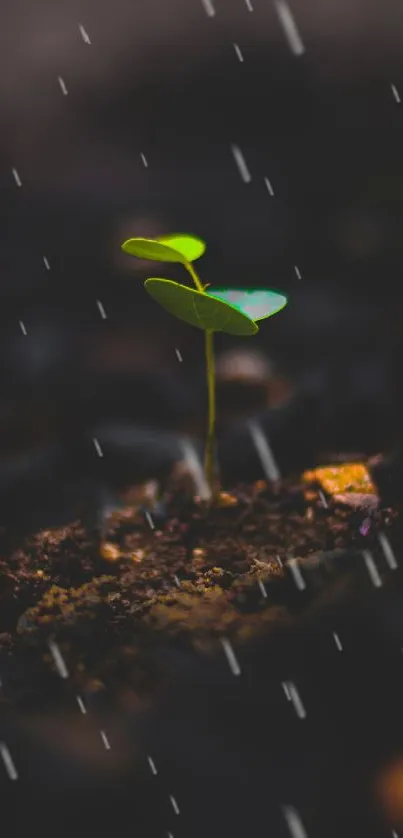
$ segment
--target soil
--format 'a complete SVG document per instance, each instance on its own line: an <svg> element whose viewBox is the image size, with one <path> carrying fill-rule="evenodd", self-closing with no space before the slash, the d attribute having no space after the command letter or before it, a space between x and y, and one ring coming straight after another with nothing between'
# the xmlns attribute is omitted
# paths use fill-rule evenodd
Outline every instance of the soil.
<svg viewBox="0 0 403 838"><path fill-rule="evenodd" d="M175 485L159 507L139 489L127 495L132 504L112 514L100 533L87 530L80 520L57 530L45 530L27 538L0 560L0 657L2 664L2 701L25 706L49 691L49 672L58 673L50 641L56 641L67 666L73 687L84 695L101 695L105 687L124 698L130 696L140 703L160 688L162 672L155 664L155 650L168 643L209 656L223 653L223 640L231 643L236 650L262 638L287 634L324 602L329 609L329 596L370 595L373 585L361 551L370 550L381 578L389 571L379 540L379 532L386 534L392 548L403 542L400 508L383 508L376 495L357 494L357 487L318 483L318 474L312 471L304 482L301 477L272 487L261 481L252 485L240 485L220 497L220 505L208 511L189 494L187 486ZM338 571L344 565L355 571L344 576L340 588Z"/></svg>

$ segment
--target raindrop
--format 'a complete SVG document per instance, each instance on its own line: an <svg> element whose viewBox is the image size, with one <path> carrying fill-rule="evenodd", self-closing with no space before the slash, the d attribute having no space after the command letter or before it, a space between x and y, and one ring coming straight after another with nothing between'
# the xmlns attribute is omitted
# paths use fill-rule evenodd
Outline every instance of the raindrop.
<svg viewBox="0 0 403 838"><path fill-rule="evenodd" d="M91 43L89 36L84 27L82 24L79 24L79 30L83 40L85 43L90 45Z"/></svg>
<svg viewBox="0 0 403 838"><path fill-rule="evenodd" d="M68 93L67 88L63 79L61 76L58 76L58 81L63 95L68 95Z"/></svg>
<svg viewBox="0 0 403 838"><path fill-rule="evenodd" d="M259 587L264 598L267 598L267 592L264 583L259 578L258 583Z"/></svg>
<svg viewBox="0 0 403 838"><path fill-rule="evenodd" d="M283 811L284 817L287 823L289 830L291 834L292 838L307 838L307 834L300 817L298 813L294 807L290 806L284 806Z"/></svg>
<svg viewBox="0 0 403 838"><path fill-rule="evenodd" d="M11 780L18 780L18 774L15 765L8 748L4 742L0 742L0 751L4 764L6 770L8 775Z"/></svg>
<svg viewBox="0 0 403 838"><path fill-rule="evenodd" d="M288 4L283 0L274 0L274 5L278 15L279 20L291 51L297 56L301 55L305 52L305 48Z"/></svg>
<svg viewBox="0 0 403 838"><path fill-rule="evenodd" d="M241 669L236 657L232 646L228 639L222 637L220 640L227 658L230 668L233 674L237 676L241 675Z"/></svg>
<svg viewBox="0 0 403 838"><path fill-rule="evenodd" d="M296 585L300 590L304 590L306 587L306 585L296 559L289 559L287 562L287 566L288 566L293 576Z"/></svg>
<svg viewBox="0 0 403 838"><path fill-rule="evenodd" d="M174 811L176 815L179 815L180 811L176 800L174 796L172 795L170 795L170 800Z"/></svg>
<svg viewBox="0 0 403 838"><path fill-rule="evenodd" d="M155 529L155 525L151 515L149 511L147 510L145 510L145 517L149 525L152 530Z"/></svg>
<svg viewBox="0 0 403 838"><path fill-rule="evenodd" d="M280 473L272 451L268 441L259 423L252 419L249 423L249 430L263 469L269 481L274 483L278 481L280 477Z"/></svg>
<svg viewBox="0 0 403 838"><path fill-rule="evenodd" d="M306 712L302 702L301 698L297 689L294 683L288 681L288 687L290 695L290 698L294 706L297 716L303 720L306 716Z"/></svg>
<svg viewBox="0 0 403 838"><path fill-rule="evenodd" d="M245 183L249 183L252 179L244 157L242 152L238 145L232 145L231 148L235 161L238 167L239 172L242 179Z"/></svg>
<svg viewBox="0 0 403 838"><path fill-rule="evenodd" d="M82 714L87 714L87 710L86 709L83 701L81 697L77 695L76 698L78 705Z"/></svg>
<svg viewBox="0 0 403 838"><path fill-rule="evenodd" d="M102 729L100 732L103 743L105 747L105 749L110 750L111 748L111 746L107 737L104 731Z"/></svg>
<svg viewBox="0 0 403 838"><path fill-rule="evenodd" d="M68 670L59 648L57 644L53 641L49 641L49 647L50 651L54 660L55 665L61 678L66 679L69 677Z"/></svg>
<svg viewBox="0 0 403 838"><path fill-rule="evenodd" d="M202 3L208 17L214 17L216 13L215 9L213 5L212 0L202 0Z"/></svg>
<svg viewBox="0 0 403 838"><path fill-rule="evenodd" d="M382 583L379 573L373 558L369 550L363 550L363 556L372 582L375 587L381 587Z"/></svg>
<svg viewBox="0 0 403 838"><path fill-rule="evenodd" d="M22 186L22 183L18 173L16 169L14 168L13 167L12 172L13 176L15 180L17 186L20 187Z"/></svg>
<svg viewBox="0 0 403 838"><path fill-rule="evenodd" d="M333 632L333 637L335 641L336 646L339 651L342 651L342 647L343 648L339 637L337 633L335 632Z"/></svg>
<svg viewBox="0 0 403 838"><path fill-rule="evenodd" d="M389 566L392 570L397 569L398 565L397 561L389 541L387 537L384 533L379 533L379 541L381 546L387 562Z"/></svg>
<svg viewBox="0 0 403 838"><path fill-rule="evenodd" d="M155 775L157 775L157 770L154 761L150 756L147 757L152 773Z"/></svg>
<svg viewBox="0 0 403 838"><path fill-rule="evenodd" d="M194 482L198 495L201 500L205 500L207 501L211 499L211 490L208 483L203 466L200 461L196 448L190 441L185 439L181 441L181 445L185 461Z"/></svg>
<svg viewBox="0 0 403 838"><path fill-rule="evenodd" d="M101 446L99 442L96 438L93 438L93 442L96 450L99 457L103 457L103 452Z"/></svg>
<svg viewBox="0 0 403 838"><path fill-rule="evenodd" d="M100 312L102 319L107 319L107 316L103 305L101 301L99 300L97 300L97 306Z"/></svg>

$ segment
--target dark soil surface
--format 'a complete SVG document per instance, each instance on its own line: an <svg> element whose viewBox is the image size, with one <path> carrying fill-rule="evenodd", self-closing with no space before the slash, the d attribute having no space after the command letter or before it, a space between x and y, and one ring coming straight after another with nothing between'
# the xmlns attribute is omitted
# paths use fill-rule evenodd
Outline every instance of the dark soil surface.
<svg viewBox="0 0 403 838"><path fill-rule="evenodd" d="M387 534L389 542L400 543L402 534L398 509L383 509L374 496L350 494L338 501L334 489L325 495L311 473L307 481L288 481L271 488L263 481L221 494L219 504L207 510L184 489L178 489L166 498L163 512L144 496L141 488L128 493L131 505L111 515L101 532L89 532L79 520L59 529L43 531L29 537L0 562L0 638L2 653L17 671L20 657L25 671L32 650L44 649L44 663L53 665L48 643L57 639L69 660L69 673L78 686L101 689L106 679L109 690L127 685L148 692L151 686L147 664L150 648L173 638L182 645L210 655L222 651L223 638L241 646L256 638L289 631L319 599L323 588L336 579L343 563L352 562L356 572L348 585L371 590L371 577L361 552L369 549L381 576L388 570L378 533ZM9 685L14 700L18 699L13 678Z"/></svg>
<svg viewBox="0 0 403 838"><path fill-rule="evenodd" d="M272 487L262 482L237 487L220 497L220 505L207 511L183 489L175 489L159 508L139 490L128 493L128 506L110 517L101 533L87 530L81 522L31 535L4 555L0 565L1 674L0 733L22 771L17 784L0 777L10 812L24 799L41 834L83 835L198 836L238 836L269 833L278 838L304 835L290 830L293 807L301 816L309 837L365 834L372 838L389 834L372 791L382 765L403 743L403 728L399 723L403 693L400 661L403 625L399 617L403 584L400 560L403 535L400 508L384 508L375 496L362 495L363 487L317 484L317 473ZM19 811L17 835L28 827ZM66 814L62 823L54 823L62 807ZM48 814L45 832L41 819L43 808Z"/></svg>

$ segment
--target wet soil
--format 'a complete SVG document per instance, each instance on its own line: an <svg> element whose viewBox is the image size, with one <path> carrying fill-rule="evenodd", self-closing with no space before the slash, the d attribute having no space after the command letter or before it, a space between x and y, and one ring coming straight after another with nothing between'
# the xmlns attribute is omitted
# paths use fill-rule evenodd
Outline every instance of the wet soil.
<svg viewBox="0 0 403 838"><path fill-rule="evenodd" d="M0 657L4 676L2 700L31 705L37 693L49 695L49 672L58 672L51 644L56 641L67 667L73 688L86 695L101 695L107 684L109 694L118 693L124 701L140 702L159 690L165 676L155 658L166 644L212 657L223 652L223 643L229 642L235 650L265 638L285 636L319 608L331 613L332 599L369 595L375 584L363 558L363 551L370 551L381 579L389 570L378 534L386 534L391 550L403 542L399 507L392 510L351 495L352 501L321 489L313 472L304 482L299 478L270 487L263 481L250 485L240 485L221 496L220 505L208 510L178 486L165 500L163 512L152 503L140 503L138 492L134 504L112 514L101 531L90 531L79 520L59 529L42 531L25 539L0 560Z"/></svg>

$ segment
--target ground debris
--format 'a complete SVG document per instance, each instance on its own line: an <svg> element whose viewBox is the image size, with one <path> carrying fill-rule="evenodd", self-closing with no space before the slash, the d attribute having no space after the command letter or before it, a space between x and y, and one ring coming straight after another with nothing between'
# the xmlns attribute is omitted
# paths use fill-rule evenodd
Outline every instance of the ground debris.
<svg viewBox="0 0 403 838"><path fill-rule="evenodd" d="M340 502L331 495L325 505L318 489L316 471L312 483L305 479L284 481L272 488L264 480L252 485L239 485L224 497L230 501L207 510L180 489L165 499L166 512L152 530L136 504L107 520L102 535L88 532L80 521L54 530L44 530L28 538L0 562L0 654L24 654L24 647L43 646L53 637L75 650L68 666L73 678L105 680L105 670L124 671L127 682L140 648L165 638L185 637L197 649L209 650L221 636L240 643L288 624L299 615L300 602L325 585L335 585L336 568L348 551L352 556L366 549L382 559L378 533L389 533L392 541L402 537L400 518L397 510L371 508L371 525L363 530L362 523L369 509ZM126 653L123 663L120 648L135 649L134 658ZM296 572L301 575L302 584L296 584ZM356 477L364 480L362 470Z"/></svg>

